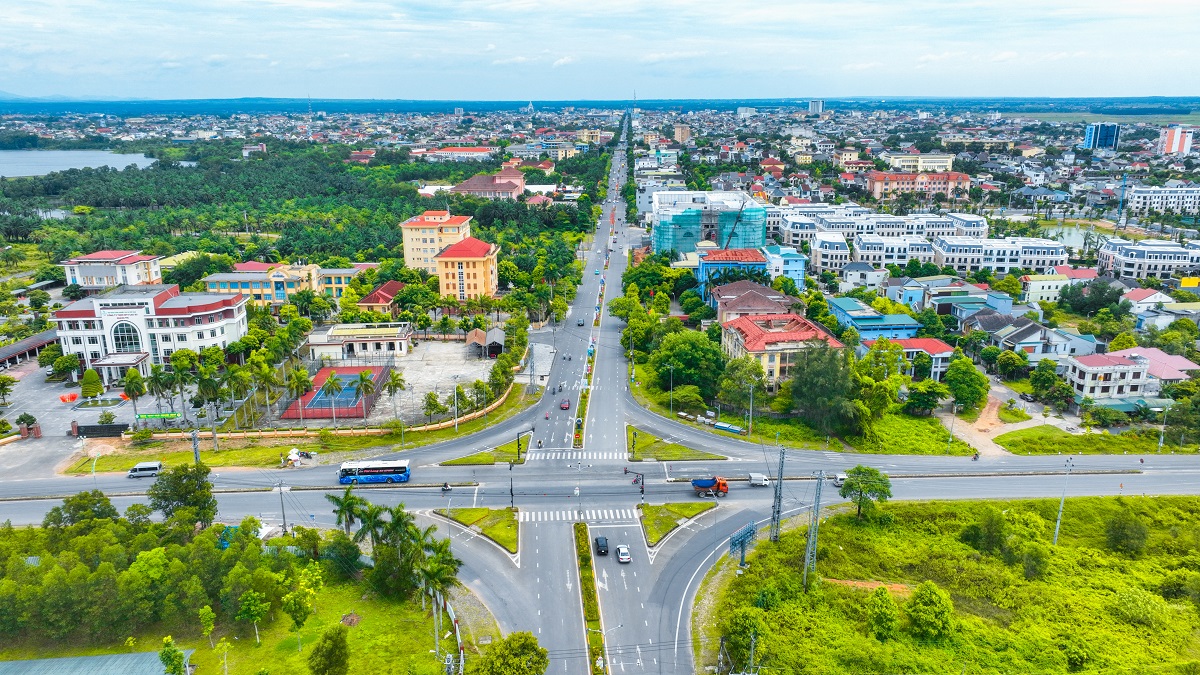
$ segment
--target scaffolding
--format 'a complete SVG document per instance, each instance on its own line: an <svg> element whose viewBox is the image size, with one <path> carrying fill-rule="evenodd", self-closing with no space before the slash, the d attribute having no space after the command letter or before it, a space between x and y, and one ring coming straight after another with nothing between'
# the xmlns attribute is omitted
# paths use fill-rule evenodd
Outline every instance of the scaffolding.
<svg viewBox="0 0 1200 675"><path fill-rule="evenodd" d="M713 242L717 248L757 248L766 245L766 209L744 192L659 192L654 195L654 228L652 234L652 244L654 252L676 251L681 254L695 252L698 242L705 241Z"/></svg>

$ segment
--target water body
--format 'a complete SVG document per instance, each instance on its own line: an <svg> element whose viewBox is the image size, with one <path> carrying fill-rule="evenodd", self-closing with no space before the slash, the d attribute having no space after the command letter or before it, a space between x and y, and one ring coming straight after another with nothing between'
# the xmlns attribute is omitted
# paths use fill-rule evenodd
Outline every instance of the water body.
<svg viewBox="0 0 1200 675"><path fill-rule="evenodd" d="M0 176L9 177L36 176L74 168L90 168L106 166L122 169L132 164L144 168L153 164L156 160L139 154L122 154L98 150L0 150Z"/></svg>

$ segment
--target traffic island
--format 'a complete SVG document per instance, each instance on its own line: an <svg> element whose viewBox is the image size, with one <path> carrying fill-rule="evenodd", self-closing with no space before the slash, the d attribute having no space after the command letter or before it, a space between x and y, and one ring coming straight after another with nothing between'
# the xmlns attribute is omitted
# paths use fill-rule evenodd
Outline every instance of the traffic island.
<svg viewBox="0 0 1200 675"><path fill-rule="evenodd" d="M660 505L640 505L642 526L648 546L655 547L671 532L689 520L698 516L703 513L716 507L716 503L711 501L701 502L668 503Z"/></svg>
<svg viewBox="0 0 1200 675"><path fill-rule="evenodd" d="M657 436L642 429L627 425L626 429L627 443L630 461L680 461L703 460L727 460L726 456L693 449L679 444L666 442Z"/></svg>
<svg viewBox="0 0 1200 675"><path fill-rule="evenodd" d="M605 654L603 633L600 621L600 613L595 582L595 576L592 560L590 536L586 523L579 522L573 525L581 594L589 655L589 668L592 675L605 675L606 671L603 665L597 667L598 660Z"/></svg>
<svg viewBox="0 0 1200 675"><path fill-rule="evenodd" d="M518 552L519 528L515 510L508 509L468 508L456 508L452 509L438 509L434 512L484 536L514 554Z"/></svg>
<svg viewBox="0 0 1200 675"><path fill-rule="evenodd" d="M485 465L504 464L508 463L521 464L525 462L529 447L531 434L525 434L518 438L494 448L451 460L440 462L440 466Z"/></svg>

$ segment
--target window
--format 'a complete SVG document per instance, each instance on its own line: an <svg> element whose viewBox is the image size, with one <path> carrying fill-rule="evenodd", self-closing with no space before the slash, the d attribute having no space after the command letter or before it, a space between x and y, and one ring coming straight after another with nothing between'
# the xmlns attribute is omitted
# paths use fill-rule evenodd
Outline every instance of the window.
<svg viewBox="0 0 1200 675"><path fill-rule="evenodd" d="M196 335L196 339L199 340L203 340L204 338L204 332L202 331L197 331Z"/></svg>
<svg viewBox="0 0 1200 675"><path fill-rule="evenodd" d="M171 342L171 335L169 334L164 334L160 336L160 340L163 342Z"/></svg>
<svg viewBox="0 0 1200 675"><path fill-rule="evenodd" d="M113 328L112 337L115 352L124 353L134 353L142 351L140 334L137 328L130 323L124 321L116 324Z"/></svg>
<svg viewBox="0 0 1200 675"><path fill-rule="evenodd" d="M185 334L178 334L176 337L176 341L179 342L186 342L187 340L187 335Z"/></svg>
<svg viewBox="0 0 1200 675"><path fill-rule="evenodd" d="M93 345L98 344L98 338L94 336L89 336L87 339L88 344L89 344Z"/></svg>
<svg viewBox="0 0 1200 675"><path fill-rule="evenodd" d="M74 345L82 345L82 338L80 337L72 337L71 340L71 344Z"/></svg>

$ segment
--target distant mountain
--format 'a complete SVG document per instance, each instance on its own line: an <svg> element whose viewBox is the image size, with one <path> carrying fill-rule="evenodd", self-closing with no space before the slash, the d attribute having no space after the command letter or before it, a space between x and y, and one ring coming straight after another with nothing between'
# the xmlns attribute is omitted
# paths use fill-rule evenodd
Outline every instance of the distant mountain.
<svg viewBox="0 0 1200 675"><path fill-rule="evenodd" d="M4 91L0 91L0 100L11 101L23 100L26 98L15 94Z"/></svg>

